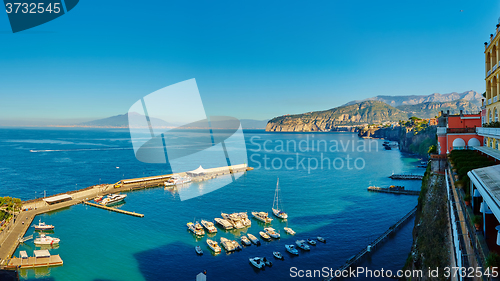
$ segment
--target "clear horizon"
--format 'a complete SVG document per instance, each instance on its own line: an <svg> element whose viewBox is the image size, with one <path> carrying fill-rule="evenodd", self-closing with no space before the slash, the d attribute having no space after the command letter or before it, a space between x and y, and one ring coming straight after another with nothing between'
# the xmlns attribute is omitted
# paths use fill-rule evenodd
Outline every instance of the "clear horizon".
<svg viewBox="0 0 500 281"><path fill-rule="evenodd" d="M124 114L136 100L161 88L192 78L196 79L207 115L225 115L243 119L266 120L278 116L333 108L354 100L360 100L379 95L424 95L469 91L484 92L484 45L498 20L499 3L492 1L474 3L459 1L404 3L393 1L378 3L367 1L352 3L325 1L316 3L290 2L255 2L249 3L228 2L208 3L204 2L174 3L154 2L139 6L123 5L116 11L118 1L107 1L96 8L90 3L82 2L66 16L24 32L11 33L6 13L0 13L0 62L0 79L1 87L0 119L18 122L40 122L44 120L78 120L83 122Z"/></svg>

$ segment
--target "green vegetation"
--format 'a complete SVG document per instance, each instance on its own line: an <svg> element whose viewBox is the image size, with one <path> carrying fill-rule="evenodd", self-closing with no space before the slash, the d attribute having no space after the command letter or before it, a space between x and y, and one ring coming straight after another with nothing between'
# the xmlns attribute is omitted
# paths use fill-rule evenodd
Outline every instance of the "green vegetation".
<svg viewBox="0 0 500 281"><path fill-rule="evenodd" d="M496 121L496 122L485 123L484 122L483 127L492 128L500 128L500 122Z"/></svg>
<svg viewBox="0 0 500 281"><path fill-rule="evenodd" d="M437 153L437 146L435 145L431 145L428 150L428 154L433 154Z"/></svg>
<svg viewBox="0 0 500 281"><path fill-rule="evenodd" d="M465 194L469 194L470 179L467 175L468 172L474 169L490 166L496 163L487 157L480 154L475 151L467 150L453 150L449 156L451 161L454 163L453 168L457 170L459 180L463 182L464 190Z"/></svg>
<svg viewBox="0 0 500 281"><path fill-rule="evenodd" d="M473 224L476 225L482 225L483 219L484 218L480 215L475 215L472 220Z"/></svg>
<svg viewBox="0 0 500 281"><path fill-rule="evenodd" d="M497 253L491 252L490 252L486 259L486 267L495 267L500 268L500 257Z"/></svg>

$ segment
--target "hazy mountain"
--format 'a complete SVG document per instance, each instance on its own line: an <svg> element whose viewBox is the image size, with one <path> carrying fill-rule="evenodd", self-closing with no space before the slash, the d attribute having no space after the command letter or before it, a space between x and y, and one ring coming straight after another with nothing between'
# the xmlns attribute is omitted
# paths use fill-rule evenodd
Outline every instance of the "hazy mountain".
<svg viewBox="0 0 500 281"><path fill-rule="evenodd" d="M266 131L318 131L329 130L336 126L349 125L354 125L380 123L387 121L393 121L406 120L408 117L408 113L380 101L365 101L355 104L342 106L323 111L312 112L301 114L280 116L272 119L267 123Z"/></svg>
<svg viewBox="0 0 500 281"><path fill-rule="evenodd" d="M411 105L401 105L396 107L401 110L409 113L409 115L414 116L421 118L432 118L438 115L440 111L445 111L449 110L451 114L459 114L461 109L465 113L477 113L480 111L480 107L472 102L464 99L447 102L427 102L419 104Z"/></svg>
<svg viewBox="0 0 500 281"><path fill-rule="evenodd" d="M129 113L126 114L114 116L106 118L82 123L78 124L79 126L100 127L109 127L128 128L129 121ZM175 125L156 118L150 118L151 122L155 124L158 127L174 127ZM132 112L130 115L134 118L144 118L144 116L138 113Z"/></svg>
<svg viewBox="0 0 500 281"><path fill-rule="evenodd" d="M244 119L240 119L240 122L243 129L265 129L269 120L262 120Z"/></svg>
<svg viewBox="0 0 500 281"><path fill-rule="evenodd" d="M457 93L455 92L446 94L442 94L436 93L429 95L422 95L400 96L387 96L381 95L363 100L357 100L346 103L345 105L349 105L358 103L363 101L370 100L374 100L381 101L394 107L397 107L401 105L413 105L422 103L435 102L449 102L457 100L466 100L478 106L481 106L481 99L483 98L482 94L476 92L471 90L461 93Z"/></svg>

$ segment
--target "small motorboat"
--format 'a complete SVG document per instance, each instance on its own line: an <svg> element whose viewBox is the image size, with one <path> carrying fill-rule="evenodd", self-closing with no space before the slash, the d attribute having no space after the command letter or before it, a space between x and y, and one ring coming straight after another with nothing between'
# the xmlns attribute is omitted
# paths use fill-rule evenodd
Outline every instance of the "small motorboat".
<svg viewBox="0 0 500 281"><path fill-rule="evenodd" d="M292 230L292 229L288 227L284 227L284 229L287 233L291 235L295 235L296 233L296 232Z"/></svg>
<svg viewBox="0 0 500 281"><path fill-rule="evenodd" d="M277 259L283 260L284 259L282 254L278 251L274 251L273 254L273 256Z"/></svg>
<svg viewBox="0 0 500 281"><path fill-rule="evenodd" d="M258 257L253 257L255 258L249 258L250 263L255 267L259 269L263 268L265 265L265 264L262 258Z"/></svg>
<svg viewBox="0 0 500 281"><path fill-rule="evenodd" d="M211 249L216 253L222 252L221 251L221 249L217 242L214 241L210 239L207 239L206 243L207 243L210 248Z"/></svg>
<svg viewBox="0 0 500 281"><path fill-rule="evenodd" d="M40 218L39 223L40 224L34 225L36 231L37 230L54 230L54 226L52 225L48 225L43 222L42 223Z"/></svg>
<svg viewBox="0 0 500 281"><path fill-rule="evenodd" d="M316 245L316 242L315 241L311 239L307 239L307 242L312 245Z"/></svg>
<svg viewBox="0 0 500 281"><path fill-rule="evenodd" d="M95 197L94 200L93 198L94 202L98 203L98 202L102 201L103 197L104 196L97 196L99 197Z"/></svg>
<svg viewBox="0 0 500 281"><path fill-rule="evenodd" d="M290 253L294 255L299 255L298 251L299 250L295 249L294 245L285 245L286 250Z"/></svg>
<svg viewBox="0 0 500 281"><path fill-rule="evenodd" d="M250 246L251 244L251 242L244 234L241 238L241 243L246 246Z"/></svg>
<svg viewBox="0 0 500 281"><path fill-rule="evenodd" d="M268 235L275 239L279 239L280 238L280 234L275 231L274 228L270 227L266 228L264 228L264 229Z"/></svg>
<svg viewBox="0 0 500 281"><path fill-rule="evenodd" d="M196 246L195 249L196 253L199 255L203 255L203 251L200 246Z"/></svg>
<svg viewBox="0 0 500 281"><path fill-rule="evenodd" d="M323 243L326 243L326 240L322 237L318 236L317 239L317 240Z"/></svg>
<svg viewBox="0 0 500 281"><path fill-rule="evenodd" d="M257 245L260 245L261 244L258 238L257 239L254 235L250 234L247 234L248 237L252 242L253 243Z"/></svg>
<svg viewBox="0 0 500 281"><path fill-rule="evenodd" d="M270 267L272 266L272 262L266 259L266 256L265 258L264 256L263 261L265 264L266 265Z"/></svg>
<svg viewBox="0 0 500 281"><path fill-rule="evenodd" d="M309 251L310 249L310 247L306 244L305 240L297 240L296 243L298 247L304 250Z"/></svg>
<svg viewBox="0 0 500 281"><path fill-rule="evenodd" d="M44 235L46 234L41 234L39 238L37 238L34 240L34 244L38 246L43 245L50 245L59 244L60 240L59 238L55 238L48 236Z"/></svg>
<svg viewBox="0 0 500 281"><path fill-rule="evenodd" d="M192 222L188 222L187 224L188 230L192 232L196 235L199 236L203 236L205 233L202 226L197 222L193 223Z"/></svg>
<svg viewBox="0 0 500 281"><path fill-rule="evenodd" d="M259 232L259 233L262 238L267 241L270 241L271 239L271 237L266 233L262 231Z"/></svg>

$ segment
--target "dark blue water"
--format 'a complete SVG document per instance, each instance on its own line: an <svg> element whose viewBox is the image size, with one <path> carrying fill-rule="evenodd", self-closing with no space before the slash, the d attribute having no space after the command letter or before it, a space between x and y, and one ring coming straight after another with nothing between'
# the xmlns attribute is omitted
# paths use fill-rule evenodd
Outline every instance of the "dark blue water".
<svg viewBox="0 0 500 281"><path fill-rule="evenodd" d="M145 218L137 218L80 205L42 216L45 221L56 226L55 236L61 239L60 248L50 250L54 254L60 254L65 266L50 269L24 270L21 275L26 279L43 278L50 280L194 280L195 275L204 270L208 270L208 280L290 280L290 268L306 269L337 268L382 233L416 205L417 197L366 192L369 185L385 186L391 184L405 185L407 189L420 189L419 182L399 182L386 178L393 173L423 173L423 169L416 168L420 160L403 155L398 150L384 151L380 140L363 140L352 134L336 133L301 134L245 131L250 166L259 168L248 172L233 183L200 197L181 202L177 193L159 188L130 192L122 208L144 214ZM113 183L122 179L169 173L168 168L160 164L145 164L135 160L127 130L56 129L0 129L0 195L31 199L45 192L49 195L102 183ZM265 242L261 247L251 246L238 253L212 255L205 243L207 236L197 239L185 229L186 223L195 219L220 217L220 212L261 211L271 212L277 177L279 177L284 206L290 217L285 223L273 219L272 226L281 231L282 237L279 241ZM412 220L360 265L375 269L398 270L404 265L411 245ZM312 247L311 251L292 257L285 252L284 244L292 244L298 239L313 238L320 235L329 240ZM272 253L275 249L284 253L285 261L275 261L273 267L261 271L253 269L248 262L248 257L265 256L273 260ZM220 236L235 239L248 232L257 236L263 225L252 219L252 226L248 229L227 232L220 230L213 239L220 241ZM216 180L231 182L230 178L219 178L200 183L192 183L200 188L209 188ZM286 235L282 228L288 225L298 233L294 236ZM200 244L205 252L204 256L196 256L193 248ZM18 248L32 253L34 245L30 242ZM30 150L46 150L42 152L30 152Z"/></svg>

